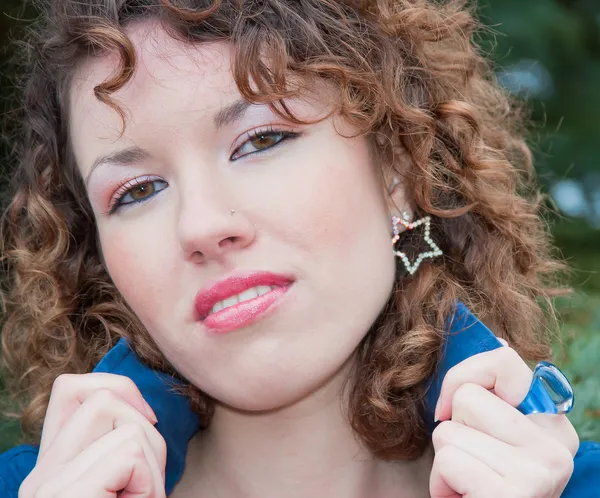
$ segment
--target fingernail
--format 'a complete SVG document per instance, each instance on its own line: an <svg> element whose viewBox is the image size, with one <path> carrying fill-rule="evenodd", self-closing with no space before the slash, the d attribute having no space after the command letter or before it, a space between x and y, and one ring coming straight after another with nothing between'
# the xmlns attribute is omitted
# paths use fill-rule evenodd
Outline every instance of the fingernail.
<svg viewBox="0 0 600 498"><path fill-rule="evenodd" d="M154 412L151 407L146 401L147 400L143 400L145 409L147 416L153 424L157 423L157 418Z"/></svg>
<svg viewBox="0 0 600 498"><path fill-rule="evenodd" d="M437 401L434 413L434 423L440 422L439 421L439 414L441 407L441 396Z"/></svg>

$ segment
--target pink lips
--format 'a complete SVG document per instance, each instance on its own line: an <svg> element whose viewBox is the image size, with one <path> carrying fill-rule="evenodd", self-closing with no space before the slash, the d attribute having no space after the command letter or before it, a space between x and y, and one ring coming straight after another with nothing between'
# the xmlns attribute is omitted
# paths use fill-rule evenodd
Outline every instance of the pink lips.
<svg viewBox="0 0 600 498"><path fill-rule="evenodd" d="M248 274L233 276L220 281L209 287L200 291L196 296L194 303L195 310L198 318L207 328L220 332L227 332L248 325L264 315L267 310L273 309L278 300L286 293L293 281L290 277L266 272L255 272ZM209 315L210 311L216 303L238 294L246 290L258 286L272 286L277 287L264 295L242 302Z"/></svg>

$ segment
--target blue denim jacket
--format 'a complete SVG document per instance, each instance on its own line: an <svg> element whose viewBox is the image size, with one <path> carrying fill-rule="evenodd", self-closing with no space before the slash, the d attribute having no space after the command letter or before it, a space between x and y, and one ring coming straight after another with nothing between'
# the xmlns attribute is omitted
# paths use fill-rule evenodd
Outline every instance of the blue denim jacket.
<svg viewBox="0 0 600 498"><path fill-rule="evenodd" d="M188 440L199 430L197 418L191 410L187 399L172 390L173 380L146 367L129 348L126 341L122 340L99 362L94 371L124 375L132 379L155 412L158 418L157 429L165 439L167 447L166 482L166 493L171 492L183 474ZM500 344L485 326L470 313L463 305L459 303L455 314L448 324L448 336L442 361L435 377L430 381L427 394L428 418L432 421L429 429L433 429L433 408L438 398L442 381L448 370L459 361L479 352L497 348ZM562 494L562 498L600 498L600 444L592 442L582 442L575 458L575 470L567 487ZM36 446L24 445L12 449L0 456L0 498L17 498L19 486L35 466L38 450Z"/></svg>

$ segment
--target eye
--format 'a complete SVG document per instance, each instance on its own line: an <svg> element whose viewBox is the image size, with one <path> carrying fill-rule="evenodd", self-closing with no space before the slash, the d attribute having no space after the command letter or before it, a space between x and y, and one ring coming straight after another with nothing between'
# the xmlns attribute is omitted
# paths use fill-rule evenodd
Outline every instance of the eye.
<svg viewBox="0 0 600 498"><path fill-rule="evenodd" d="M115 199L110 208L109 215L115 212L121 207L128 205L144 202L166 188L169 185L164 180L141 178L143 179L137 179L127 182L118 189L115 195Z"/></svg>
<svg viewBox="0 0 600 498"><path fill-rule="evenodd" d="M286 140L297 137L298 133L287 131L268 129L266 130L258 130L249 134L247 140L239 147L235 150L230 159L232 161L242 157L266 151L280 144Z"/></svg>

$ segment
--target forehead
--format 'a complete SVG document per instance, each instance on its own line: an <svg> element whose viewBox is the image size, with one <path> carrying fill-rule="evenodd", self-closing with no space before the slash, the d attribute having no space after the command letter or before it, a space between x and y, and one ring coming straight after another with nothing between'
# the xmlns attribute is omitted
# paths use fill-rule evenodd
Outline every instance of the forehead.
<svg viewBox="0 0 600 498"><path fill-rule="evenodd" d="M146 100L148 89L157 85L167 89L176 89L178 84L189 88L191 82L195 81L213 89L222 89L223 80L231 78L230 67L231 46L225 42L188 43L171 37L156 21L146 21L125 30L135 49L136 67L132 80L113 95L132 104ZM85 96L96 86L115 75L121 66L118 53L114 51L101 56L88 58L74 74L71 89L71 103L81 105L77 97Z"/></svg>
<svg viewBox="0 0 600 498"><path fill-rule="evenodd" d="M128 125L146 121L169 106L169 114L176 113L179 120L199 111L207 112L232 99L238 93L231 72L231 46L224 42L193 44L174 39L157 23L147 22L126 30L135 48L136 66L133 78L111 97L126 113ZM110 53L99 57L89 57L74 74L69 95L70 127L72 134L80 135L87 130L96 132L96 136L117 136L122 124L121 119L115 111L95 97L93 88L118 74L120 63L118 54Z"/></svg>

